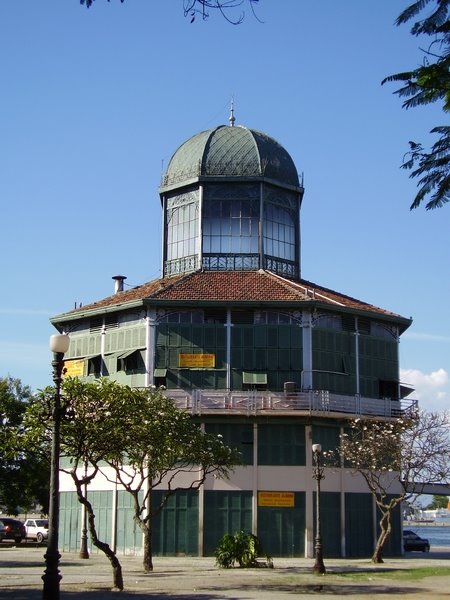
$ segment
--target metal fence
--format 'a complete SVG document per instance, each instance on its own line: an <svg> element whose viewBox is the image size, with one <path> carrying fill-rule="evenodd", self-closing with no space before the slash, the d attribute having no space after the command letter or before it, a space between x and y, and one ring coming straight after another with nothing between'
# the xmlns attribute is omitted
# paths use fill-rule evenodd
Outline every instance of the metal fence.
<svg viewBox="0 0 450 600"><path fill-rule="evenodd" d="M327 391L310 391L282 393L254 390L247 391L205 390L196 389L192 390L166 390L165 395L174 399L178 407L189 411L195 415L217 413L260 414L288 412L295 413L302 413L326 416L327 414L357 416L395 418L411 414L417 410L417 400L399 400L366 398L359 395L352 396L335 394Z"/></svg>

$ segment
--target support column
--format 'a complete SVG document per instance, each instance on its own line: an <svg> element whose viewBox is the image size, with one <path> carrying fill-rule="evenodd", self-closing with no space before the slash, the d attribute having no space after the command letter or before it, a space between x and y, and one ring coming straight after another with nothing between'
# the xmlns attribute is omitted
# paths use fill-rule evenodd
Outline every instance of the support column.
<svg viewBox="0 0 450 600"><path fill-rule="evenodd" d="M100 367L100 375L103 376L107 375L107 372L105 364L105 349L106 335L106 331L105 318L103 318L103 322L101 330L100 347L101 360Z"/></svg>
<svg viewBox="0 0 450 600"><path fill-rule="evenodd" d="M114 553L118 552L117 551L117 532L118 510L118 492L117 477L115 477L115 481L112 492L112 505L111 509L112 513L111 534L111 547Z"/></svg>
<svg viewBox="0 0 450 600"><path fill-rule="evenodd" d="M257 536L258 528L258 426L255 422L253 425L253 455L252 478L252 497L253 501L252 512L252 532Z"/></svg>
<svg viewBox="0 0 450 600"><path fill-rule="evenodd" d="M231 310L227 308L227 314L225 328L226 326L226 363L227 367L226 376L226 387L228 391L231 390L231 333L233 325L231 321Z"/></svg>
<svg viewBox="0 0 450 600"><path fill-rule="evenodd" d="M346 536L345 503L345 472L344 459L341 454L340 461L340 523L340 527L341 541L340 545L341 549L341 556L346 558ZM340 435L344 434L344 427L340 427Z"/></svg>
<svg viewBox="0 0 450 600"><path fill-rule="evenodd" d="M360 379L359 356L359 332L358 317L355 317L355 371L356 389L356 393L359 397L360 393Z"/></svg>
<svg viewBox="0 0 450 600"><path fill-rule="evenodd" d="M310 311L303 311L302 322L303 359L302 386L302 391L313 389L313 375L312 352L312 316Z"/></svg>
<svg viewBox="0 0 450 600"><path fill-rule="evenodd" d="M198 265L196 265L196 269L202 269L203 267L202 261L203 257L203 219L202 215L203 213L204 191L204 186L200 184L199 188L198 211L198 252L197 257Z"/></svg>
<svg viewBox="0 0 450 600"><path fill-rule="evenodd" d="M306 475L305 480L305 557L310 558L314 557L314 538L313 487L312 468L313 470L311 446L312 442L312 427L306 424L305 429L306 452L305 471Z"/></svg>
<svg viewBox="0 0 450 600"><path fill-rule="evenodd" d="M198 536L197 540L198 546L198 556L204 556L204 513L205 503L204 499L205 485L201 485L198 490ZM200 426L201 430L205 433L205 424L203 421Z"/></svg>
<svg viewBox="0 0 450 600"><path fill-rule="evenodd" d="M146 350L145 367L146 371L145 382L146 387L149 387L154 384L155 351L156 337L156 313L155 309L147 309L146 326Z"/></svg>

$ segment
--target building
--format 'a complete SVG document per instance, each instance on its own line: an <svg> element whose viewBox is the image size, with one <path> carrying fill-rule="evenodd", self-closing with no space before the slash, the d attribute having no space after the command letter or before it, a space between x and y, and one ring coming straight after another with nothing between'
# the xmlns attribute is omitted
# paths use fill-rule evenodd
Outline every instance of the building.
<svg viewBox="0 0 450 600"><path fill-rule="evenodd" d="M245 462L228 481L210 479L201 491L180 493L173 497L158 522L153 536L155 553L211 555L219 539L226 531L253 530L271 556L313 556L315 483L312 477L312 443L320 443L324 450L337 448L341 431L355 415L393 419L415 405L405 397L412 391L399 384L399 337L409 326L411 320L301 278L300 212L304 190L292 158L280 144L264 133L235 125L233 112L229 124L199 133L180 146L170 160L160 188L163 222L163 277L132 289L124 290L124 276L115 276L115 294L51 319L57 330L70 333L71 343L64 363L68 374L91 378L106 376L132 386L164 385L176 401L209 431L223 434L226 442L241 449ZM324 556L371 556L377 532L376 507L363 481L340 468L328 470L322 483L321 510ZM141 552L141 536L134 529L126 493L101 480L88 491L96 509L99 534L121 553ZM80 508L69 480L61 480L61 548L76 550L80 535ZM400 553L400 514L391 537L390 551Z"/></svg>

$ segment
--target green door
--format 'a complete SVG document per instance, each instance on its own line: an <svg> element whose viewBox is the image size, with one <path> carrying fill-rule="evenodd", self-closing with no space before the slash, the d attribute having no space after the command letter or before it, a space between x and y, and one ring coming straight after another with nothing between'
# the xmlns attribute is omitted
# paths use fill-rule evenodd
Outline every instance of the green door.
<svg viewBox="0 0 450 600"><path fill-rule="evenodd" d="M141 529L135 522L133 517L134 513L133 499L130 493L123 491L118 491L117 498L117 513L116 540L117 554L134 555L142 550L143 544L143 535Z"/></svg>
<svg viewBox="0 0 450 600"><path fill-rule="evenodd" d="M298 492L294 494L294 507L258 506L258 528L257 535L262 545L264 552L273 557L297 557L304 556L305 505L305 492Z"/></svg>
<svg viewBox="0 0 450 600"><path fill-rule="evenodd" d="M372 494L348 493L345 496L345 513L346 557L369 557L372 555L374 546L374 538L372 514Z"/></svg>
<svg viewBox="0 0 450 600"><path fill-rule="evenodd" d="M322 547L324 557L341 557L341 548L340 505L340 492L321 492L320 497L320 511ZM314 510L313 508L314 520L314 540L316 533L316 491L313 495Z"/></svg>
<svg viewBox="0 0 450 600"><path fill-rule="evenodd" d="M98 539L111 545L112 543L112 509L113 491L96 491L90 492L88 489L88 498L92 505L95 516L95 522ZM91 551L100 552L94 546Z"/></svg>
<svg viewBox="0 0 450 600"><path fill-rule="evenodd" d="M226 533L233 534L240 531L251 532L252 528L252 491L234 491L230 492L212 491L205 491L204 496L204 553L207 557L213 555L219 541Z"/></svg>
<svg viewBox="0 0 450 600"><path fill-rule="evenodd" d="M76 492L60 492L60 499L59 528L59 541L60 549L64 551L73 552L78 551L80 547L81 505L78 501Z"/></svg>
<svg viewBox="0 0 450 600"><path fill-rule="evenodd" d="M153 533L152 537L153 547L153 554L173 556L180 555L198 555L198 492L194 490L179 491L170 496L163 509L153 518ZM153 506L157 507L162 499L163 492L155 491L153 495Z"/></svg>

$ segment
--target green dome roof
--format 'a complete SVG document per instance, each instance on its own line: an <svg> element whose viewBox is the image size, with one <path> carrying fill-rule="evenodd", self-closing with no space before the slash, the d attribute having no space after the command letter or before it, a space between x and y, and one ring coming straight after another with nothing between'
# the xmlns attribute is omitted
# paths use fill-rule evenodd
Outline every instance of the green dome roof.
<svg viewBox="0 0 450 600"><path fill-rule="evenodd" d="M199 177L255 177L271 179L283 184L299 187L299 181L297 171L293 160L284 148L275 140L264 133L241 126L227 126L223 125L196 134L181 145L172 156L162 182L161 190L179 186Z"/></svg>

